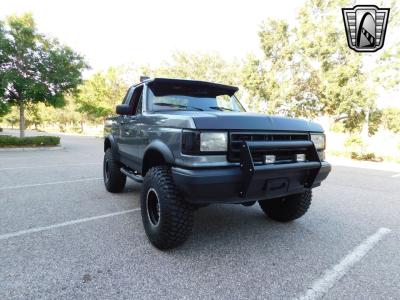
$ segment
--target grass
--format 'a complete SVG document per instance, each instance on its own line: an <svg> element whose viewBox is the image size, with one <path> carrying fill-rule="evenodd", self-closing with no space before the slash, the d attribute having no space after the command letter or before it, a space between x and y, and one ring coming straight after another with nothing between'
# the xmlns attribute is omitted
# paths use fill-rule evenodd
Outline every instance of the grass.
<svg viewBox="0 0 400 300"><path fill-rule="evenodd" d="M0 135L0 148L9 147L34 147L51 146L55 146L59 145L60 141L60 137L56 136L41 136L27 137L21 138L13 136L5 135Z"/></svg>

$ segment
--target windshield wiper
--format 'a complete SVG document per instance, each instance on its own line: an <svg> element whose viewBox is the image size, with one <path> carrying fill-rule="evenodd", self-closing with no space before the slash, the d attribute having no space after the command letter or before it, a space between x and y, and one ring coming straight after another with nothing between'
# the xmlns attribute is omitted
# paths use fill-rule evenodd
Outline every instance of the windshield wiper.
<svg viewBox="0 0 400 300"><path fill-rule="evenodd" d="M231 108L221 107L208 107L215 110L224 111L235 111L237 110L229 109Z"/></svg>
<svg viewBox="0 0 400 300"><path fill-rule="evenodd" d="M203 109L196 107L184 105L176 104L172 103L160 102L156 102L158 103L153 103L154 105L161 106L174 107L178 108L191 109L202 111L203 111Z"/></svg>

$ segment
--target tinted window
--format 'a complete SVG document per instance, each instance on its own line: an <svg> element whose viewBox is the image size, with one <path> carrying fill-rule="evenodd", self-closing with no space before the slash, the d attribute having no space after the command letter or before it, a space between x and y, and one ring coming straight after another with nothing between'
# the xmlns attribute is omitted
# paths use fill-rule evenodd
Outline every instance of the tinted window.
<svg viewBox="0 0 400 300"><path fill-rule="evenodd" d="M139 105L141 105L141 100L142 96L143 86L141 85L142 86L137 86L134 91L129 104L131 108L132 113L135 114L139 112L140 114L141 112L141 108L138 108Z"/></svg>
<svg viewBox="0 0 400 300"><path fill-rule="evenodd" d="M143 93L141 93L139 98L138 103L137 105L135 114L141 114L142 112L142 105Z"/></svg>
<svg viewBox="0 0 400 300"><path fill-rule="evenodd" d="M128 91L124 98L123 103L125 104L129 104L132 97L132 96L134 89L132 86Z"/></svg>
<svg viewBox="0 0 400 300"><path fill-rule="evenodd" d="M226 94L215 95L199 96L179 94L160 95L156 96L151 90L148 90L149 109L152 111L179 110L204 111L239 112L243 112L245 111L243 107L235 96Z"/></svg>

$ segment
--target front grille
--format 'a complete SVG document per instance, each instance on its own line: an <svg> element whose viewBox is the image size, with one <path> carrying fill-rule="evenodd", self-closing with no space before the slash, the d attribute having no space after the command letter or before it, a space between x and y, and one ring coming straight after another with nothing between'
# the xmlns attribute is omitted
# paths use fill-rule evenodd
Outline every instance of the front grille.
<svg viewBox="0 0 400 300"><path fill-rule="evenodd" d="M243 133L232 132L230 135L230 142L228 156L228 160L231 162L240 162L240 147L243 141L302 141L309 140L309 135L304 133ZM280 163L291 162L296 161L296 154L300 153L304 153L304 151L289 150L281 151L278 148L277 151L251 151L252 157L254 162L264 162L264 155L271 154L276 155L276 162Z"/></svg>

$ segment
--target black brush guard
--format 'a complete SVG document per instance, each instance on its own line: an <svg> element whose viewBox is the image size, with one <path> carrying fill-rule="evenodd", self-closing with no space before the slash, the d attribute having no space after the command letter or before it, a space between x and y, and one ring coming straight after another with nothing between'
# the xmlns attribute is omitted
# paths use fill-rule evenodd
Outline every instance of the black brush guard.
<svg viewBox="0 0 400 300"><path fill-rule="evenodd" d="M286 171L305 171L307 175L306 175L303 183L305 188L309 188L313 187L314 181L320 170L322 165L316 149L312 141L243 141L243 142L240 148L240 166L242 174L242 185L239 192L239 196L243 198L252 190L252 183L260 179L274 176ZM252 151L267 152L277 153L281 151L286 151L289 150L293 150L306 154L306 161L302 162L265 164L254 164L252 156Z"/></svg>
<svg viewBox="0 0 400 300"><path fill-rule="evenodd" d="M190 168L175 166L171 168L174 181L184 197L185 201L198 205L214 203L242 203L270 199L303 192L318 186L326 179L331 170L330 164L325 161L321 161L313 143L307 140L302 141L241 141L238 148L240 163L227 167ZM260 161L253 161L254 153L256 157L274 153L283 159L273 164L265 164ZM306 162L297 162L294 156L298 153L306 155ZM287 153L293 154L293 158L289 161Z"/></svg>

